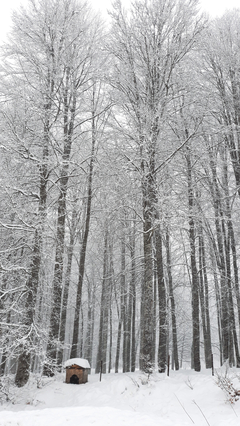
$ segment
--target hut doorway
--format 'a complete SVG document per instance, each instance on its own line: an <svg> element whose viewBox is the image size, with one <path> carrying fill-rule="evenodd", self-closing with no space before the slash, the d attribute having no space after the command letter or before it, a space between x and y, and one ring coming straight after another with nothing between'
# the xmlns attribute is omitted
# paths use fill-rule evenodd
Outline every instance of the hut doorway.
<svg viewBox="0 0 240 426"><path fill-rule="evenodd" d="M79 384L79 379L77 375L75 374L73 374L70 378L70 383L73 384Z"/></svg>

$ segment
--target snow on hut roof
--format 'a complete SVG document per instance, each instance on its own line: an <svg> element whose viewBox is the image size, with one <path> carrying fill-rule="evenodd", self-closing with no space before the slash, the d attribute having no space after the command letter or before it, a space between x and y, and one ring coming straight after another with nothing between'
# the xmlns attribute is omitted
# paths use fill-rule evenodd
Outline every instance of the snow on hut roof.
<svg viewBox="0 0 240 426"><path fill-rule="evenodd" d="M79 366L79 367L86 368L91 368L89 363L88 360L80 358L74 358L67 360L64 364L64 366L65 368L70 367L75 364Z"/></svg>

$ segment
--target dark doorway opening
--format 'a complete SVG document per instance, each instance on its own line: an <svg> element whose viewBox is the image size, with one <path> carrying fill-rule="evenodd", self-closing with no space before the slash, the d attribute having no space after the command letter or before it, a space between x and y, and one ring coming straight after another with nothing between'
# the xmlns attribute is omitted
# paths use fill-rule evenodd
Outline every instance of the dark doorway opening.
<svg viewBox="0 0 240 426"><path fill-rule="evenodd" d="M79 384L79 379L76 374L75 374L71 376L70 379L70 383L73 384Z"/></svg>

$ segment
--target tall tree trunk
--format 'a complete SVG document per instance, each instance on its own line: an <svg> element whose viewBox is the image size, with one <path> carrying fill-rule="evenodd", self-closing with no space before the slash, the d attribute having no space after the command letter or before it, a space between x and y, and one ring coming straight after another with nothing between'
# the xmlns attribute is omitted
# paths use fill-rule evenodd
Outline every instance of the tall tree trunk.
<svg viewBox="0 0 240 426"><path fill-rule="evenodd" d="M234 273L235 294L237 302L238 322L240 326L240 298L239 287L238 270L236 252L234 233L231 218L228 222L228 231L229 235L232 254L232 258ZM234 316L234 307L232 297L232 285L231 288L231 298L232 314L234 321L234 329L233 327L234 338L235 352L236 356L237 368L240 368L240 358L238 342L236 330L236 328Z"/></svg>
<svg viewBox="0 0 240 426"><path fill-rule="evenodd" d="M190 148L187 146L186 153L187 168L188 184L188 196L189 218L189 232L190 252L191 268L192 290L192 336L193 340L192 347L192 358L194 369L199 372L201 370L200 355L200 335L199 312L199 284L197 266L196 260L195 237L194 207L194 200L193 183L192 168Z"/></svg>
<svg viewBox="0 0 240 426"><path fill-rule="evenodd" d="M92 358L93 340L94 320L95 299L95 288L94 288L92 283L88 282L88 309L87 324L87 328L85 344L85 348L84 357L88 360L90 365L92 365Z"/></svg>
<svg viewBox="0 0 240 426"><path fill-rule="evenodd" d="M143 318L142 319L143 328L142 333L142 347L141 345L142 352L140 355L142 366L143 371L147 373L151 373L154 365L154 360L152 352L153 342L153 306L154 302L153 297L153 277L152 240L150 232L150 227L145 221L144 242L144 258L145 262L144 275L144 288L142 292L142 305L143 303L142 314Z"/></svg>
<svg viewBox="0 0 240 426"><path fill-rule="evenodd" d="M225 362L229 357L229 314L228 299L229 301L228 290L227 275L225 258L224 241L222 231L223 231L222 224L222 210L220 202L221 198L220 189L219 191L218 183L216 167L216 163L214 159L211 151L209 151L210 159L210 166L212 174L212 181L210 185L210 189L212 193L215 220L216 236L217 244L214 242L213 246L215 254L216 261L220 274L220 303L221 313L220 317L221 321L221 336L222 362Z"/></svg>
<svg viewBox="0 0 240 426"><path fill-rule="evenodd" d="M209 305L208 282L206 269L205 248L202 227L200 223L199 230L199 290L201 310L202 325L203 331L204 344L205 362L206 368L212 368L212 362L211 337L210 324Z"/></svg>
<svg viewBox="0 0 240 426"><path fill-rule="evenodd" d="M130 235L130 239L129 243L130 247L131 267L131 276L130 287L129 314L131 326L130 332L131 334L131 372L134 372L136 367L136 311L136 272L135 249L135 237L136 239L135 232L136 234L135 228L135 224L134 222L132 231Z"/></svg>
<svg viewBox="0 0 240 426"><path fill-rule="evenodd" d="M108 373L111 373L112 361L112 350L113 336L112 338L113 332L112 315L112 311L111 300L110 298L109 309L109 328L110 326L109 335L109 358L108 369Z"/></svg>
<svg viewBox="0 0 240 426"><path fill-rule="evenodd" d="M112 308L113 288L114 271L113 262L113 246L112 241L109 241L109 278L108 276L109 282L109 293L110 291L109 300L109 329L110 327L109 334L109 357L108 372L111 373L112 363L112 358L113 338L113 319Z"/></svg>
<svg viewBox="0 0 240 426"><path fill-rule="evenodd" d="M126 323L126 361L125 370L126 372L130 372L131 368L131 332L132 312L132 300L131 289L129 288L127 304Z"/></svg>
<svg viewBox="0 0 240 426"><path fill-rule="evenodd" d="M212 253L211 256L211 257L213 268L214 283L215 289L216 302L217 310L217 317L218 329L219 343L220 363L221 367L223 364L223 356L222 337L222 332L221 328L222 324L221 319L221 299L219 286L217 272L216 262Z"/></svg>
<svg viewBox="0 0 240 426"><path fill-rule="evenodd" d="M10 310L6 311L4 308L4 304L5 304L8 298L7 295L5 297L4 293L6 289L7 282L7 278L6 276L6 280L4 276L2 278L2 283L0 293L1 294L0 301L0 310L1 314L0 319L0 336L1 348L0 369L0 377L4 375L8 357L8 351L9 337L7 336L5 331L1 323L4 322L10 326L11 320L11 312Z"/></svg>
<svg viewBox="0 0 240 426"><path fill-rule="evenodd" d="M76 206L74 206L72 214L71 224L70 231L70 238L67 256L67 264L63 291L62 302L61 316L60 329L60 340L62 343L63 347L59 349L58 354L58 362L59 366L62 363L63 357L65 338L66 323L67 313L67 308L69 292L69 288L71 273L73 256L74 246L76 235L77 219L77 215Z"/></svg>
<svg viewBox="0 0 240 426"><path fill-rule="evenodd" d="M63 283L64 243L65 237L66 207L69 176L70 159L76 111L76 104L77 98L76 87L70 88L70 68L67 67L66 72L65 85L63 95L64 121L64 143L62 159L62 168L60 172L60 194L58 200L57 225L55 261L53 283L53 306L50 319L50 325L49 340L47 350L47 354L54 364L60 365L60 358L58 358L58 353L60 349L60 328L61 306ZM45 372L47 375L47 371L45 367Z"/></svg>
<svg viewBox="0 0 240 426"><path fill-rule="evenodd" d="M126 251L125 230L123 226L123 230L121 240L121 276L120 281L121 279L121 318L123 330L123 348L122 352L123 366L123 372L127 371L126 363L127 365L127 341L126 337L127 329L127 298L126 277Z"/></svg>
<svg viewBox="0 0 240 426"><path fill-rule="evenodd" d="M232 362L234 364L233 346L234 344L236 358L236 362L238 369L240 366L240 358L238 341L236 327L234 307L233 300L232 290L231 267L230 251L233 246L233 242L232 238L234 237L233 231L230 202L229 185L228 167L226 146L223 146L221 151L223 171L222 184L223 182L223 188L225 195L225 207L227 219L227 226L223 228L223 233L225 236L224 240L225 242L225 251L228 288L228 292L229 300L228 299L229 307L229 312L230 328L229 333L232 333L233 339L233 345L229 347L231 347L231 352L232 356L229 356L230 360L230 366ZM235 284L236 286L236 279Z"/></svg>
<svg viewBox="0 0 240 426"><path fill-rule="evenodd" d="M121 254L121 267L120 286L120 307L117 299L116 288L115 289L115 298L117 307L118 321L117 340L116 352L115 363L115 373L118 373L119 369L119 365L121 346L122 324L122 284L123 266L123 260L122 251Z"/></svg>
<svg viewBox="0 0 240 426"><path fill-rule="evenodd" d="M158 371L161 373L165 372L166 367L167 363L167 310L166 295L164 275L163 266L162 241L161 233L159 224L155 230L156 252L157 273L158 285L158 290L159 312L159 336L158 359Z"/></svg>
<svg viewBox="0 0 240 426"><path fill-rule="evenodd" d="M95 91L93 91L93 97L92 120L92 142L90 163L89 167L88 184L87 204L85 225L84 228L84 233L81 247L79 264L77 292L75 313L74 318L74 323L72 344L71 353L71 358L74 358L78 356L77 351L78 340L79 318L79 308L81 304L83 280L84 276L86 254L89 231L90 227L91 209L93 192L92 188L93 180L93 176L95 156L96 136L95 111L95 102L94 97Z"/></svg>
<svg viewBox="0 0 240 426"><path fill-rule="evenodd" d="M31 274L26 284L28 295L26 300L25 311L26 309L25 318L25 325L28 331L28 337L25 341L20 348L21 352L18 359L18 363L17 370L15 378L15 384L19 387L24 386L27 382L29 378L30 370L31 353L32 349L31 346L33 342L34 334L34 327L33 327L37 293L38 286L39 280L39 275L41 258L40 254L41 250L39 246L40 241L37 229L35 232L35 238L32 261L31 270Z"/></svg>
<svg viewBox="0 0 240 426"><path fill-rule="evenodd" d="M118 373L119 369L120 350L121 348L121 334L122 326L121 315L119 312L118 319L118 323L117 340L116 352L115 363L115 373Z"/></svg>
<svg viewBox="0 0 240 426"><path fill-rule="evenodd" d="M108 256L109 258L108 247L108 225L106 224L105 228L104 245L103 268L102 292L101 294L100 317L99 332L98 347L96 361L96 366L95 373L99 373L101 368L101 362L102 364L102 373L106 373L107 367L107 349L108 333L109 301L109 288L108 290L109 276L108 278L109 270L108 263L109 261Z"/></svg>
<svg viewBox="0 0 240 426"><path fill-rule="evenodd" d="M143 227L143 240L144 262L144 275L141 305L141 317L142 315L141 324L141 334L140 357L140 364L143 371L148 374L152 373L154 365L154 360L152 351L154 335L153 312L154 299L153 288L153 263L152 240L153 210L153 185L152 176L148 175L143 178L142 186L143 200L143 218L144 222Z"/></svg>
<svg viewBox="0 0 240 426"><path fill-rule="evenodd" d="M157 322L157 317L158 319L157 312L157 305L158 299L157 301L158 291L158 284L157 267L156 254L155 257L153 261L153 302L154 300L153 307L153 322L154 326L153 335L152 354L154 361L155 363L156 354L157 341L156 343L157 330L156 328ZM156 238L154 238L154 246L156 247ZM156 253L156 248L155 250ZM159 303L158 306L159 308Z"/></svg>
<svg viewBox="0 0 240 426"><path fill-rule="evenodd" d="M236 248L235 237L233 227L232 220L228 220L228 230L230 238L231 246L232 257L234 276L234 284L235 294L237 302L238 319L238 323L240 327L240 299L239 280L238 272L237 253Z"/></svg>
<svg viewBox="0 0 240 426"><path fill-rule="evenodd" d="M39 169L40 173L39 203L38 210L38 214L39 222L35 230L34 239L33 251L29 277L26 284L27 294L26 304L25 325L28 331L28 337L21 346L20 351L15 379L15 384L19 387L24 386L28 381L30 373L31 353L32 349L31 346L35 336L35 326L33 326L37 295L37 292L39 288L39 277L41 265L42 245L43 231L45 223L47 203L47 189L49 173L48 170L49 145L50 141L50 122L51 100L51 95L54 89L54 84L52 80L49 80L50 90L49 99L47 98L45 108L45 120L43 132L44 143L43 147L42 162Z"/></svg>
<svg viewBox="0 0 240 426"><path fill-rule="evenodd" d="M170 241L170 237L168 228L167 227L166 234L166 252L167 268L168 280L169 290L169 294L171 309L172 332L172 341L173 351L172 349L173 357L173 366L175 366L175 370L179 370L178 346L177 337L177 326L176 321L175 302L173 290L172 272L171 267L171 260Z"/></svg>

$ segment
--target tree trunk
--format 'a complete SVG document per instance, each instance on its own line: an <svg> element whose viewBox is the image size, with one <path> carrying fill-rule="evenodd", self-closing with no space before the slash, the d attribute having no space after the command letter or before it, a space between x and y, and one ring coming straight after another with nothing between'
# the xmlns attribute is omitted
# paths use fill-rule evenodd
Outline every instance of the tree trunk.
<svg viewBox="0 0 240 426"><path fill-rule="evenodd" d="M166 248L167 268L168 280L169 290L169 294L171 309L172 332L172 341L173 351L172 349L173 366L175 366L175 370L179 370L178 346L177 337L177 326L176 321L175 302L173 290L172 274L171 267L171 261L170 242L170 238L168 228L166 231Z"/></svg>
<svg viewBox="0 0 240 426"><path fill-rule="evenodd" d="M238 319L238 323L240 327L240 300L239 281L238 273L237 254L236 248L235 237L233 227L232 220L229 220L228 225L228 230L230 238L232 255L233 268L234 272L234 280L235 294L237 302Z"/></svg>
<svg viewBox="0 0 240 426"><path fill-rule="evenodd" d="M118 373L119 369L119 364L121 347L121 343L122 327L122 296L121 291L122 277L120 277L120 307L117 299L116 288L115 291L115 296L117 308L118 320L117 340L116 352L115 363L115 373ZM122 263L123 259L121 259L121 275L122 273Z"/></svg>
<svg viewBox="0 0 240 426"><path fill-rule="evenodd" d="M156 250L157 277L158 283L158 290L159 312L159 336L158 359L158 371L161 373L165 372L167 363L167 312L166 295L164 275L163 266L162 241L161 233L159 224L155 230Z"/></svg>
<svg viewBox="0 0 240 426"><path fill-rule="evenodd" d="M87 331L86 335L85 348L84 357L88 360L90 365L92 365L92 355L93 343L94 319L95 299L95 293L96 289L88 282L88 308L87 327Z"/></svg>
<svg viewBox="0 0 240 426"><path fill-rule="evenodd" d="M187 165L188 187L188 196L189 218L189 234L190 250L191 268L192 290L192 336L193 340L192 347L192 358L194 369L199 372L201 370L200 355L200 336L199 313L199 285L197 267L196 259L195 240L194 206L193 180L192 171L191 156L189 147L187 147L186 156Z"/></svg>
<svg viewBox="0 0 240 426"><path fill-rule="evenodd" d="M131 266L131 270L130 293L129 307L130 306L129 314L131 325L131 330L130 328L131 336L131 372L134 372L136 367L136 329L135 331L136 323L136 272L135 249L135 237L136 239L135 232L135 225L133 225L133 229L131 234L130 237L130 248Z"/></svg>
<svg viewBox="0 0 240 426"><path fill-rule="evenodd" d="M63 291L62 304L61 314L60 331L60 342L62 342L63 347L59 349L58 354L58 365L62 364L64 348L65 338L66 323L67 311L68 298L69 292L69 287L71 274L73 255L74 246L76 235L77 219L77 215L76 206L74 206L72 214L71 226L70 231L70 238L67 256L67 264Z"/></svg>
<svg viewBox="0 0 240 426"><path fill-rule="evenodd" d="M107 223L105 227L104 246L103 270L102 292L101 297L100 314L99 335L97 355L96 362L96 366L95 373L99 373L101 368L101 362L102 364L102 373L106 373L107 367L107 347L108 335L109 301L109 291L108 286L109 280L108 275L109 271L108 264L109 261L108 256L109 256L108 249L108 227Z"/></svg>
<svg viewBox="0 0 240 426"><path fill-rule="evenodd" d="M46 95L45 113L45 117L43 131L43 142L42 163L39 168L39 177L40 181L39 192L38 219L39 221L34 234L34 241L32 259L30 270L30 275L27 281L26 286L28 293L26 303L26 320L25 324L28 329L28 337L25 341L25 344L21 345L20 358L19 356L17 371L15 381L18 387L24 386L27 382L29 377L31 357L29 351L31 350L30 345L34 338L34 328L30 329L33 323L36 305L37 292L39 288L39 276L41 265L43 229L45 225L47 200L47 189L49 173L48 168L49 149L50 137L50 114L52 106L51 97L54 90L54 83L53 78L49 80L49 94Z"/></svg>
<svg viewBox="0 0 240 426"><path fill-rule="evenodd" d="M60 194L58 200L57 225L55 262L53 282L53 306L51 314L49 340L47 350L47 354L54 364L59 365L58 351L61 350L60 346L61 342L59 341L60 335L60 328L61 306L63 283L63 273L64 251L66 212L67 195L68 187L69 175L70 159L76 111L76 106L77 98L76 87L70 88L70 69L68 66L66 70L65 85L63 95L64 123L64 143L62 159L62 168L60 174ZM45 373L47 374L46 368Z"/></svg>
<svg viewBox="0 0 240 426"><path fill-rule="evenodd" d="M86 217L83 239L80 254L79 266L78 281L76 304L74 319L73 337L72 342L71 354L71 358L78 357L77 350L78 340L79 318L79 306L81 305L82 293L83 280L84 276L85 264L88 238L90 226L91 211L92 199L92 191L93 175L95 155L96 135L95 117L94 98L94 93L93 95L93 99L92 122L92 142L90 163L89 167L88 184L87 204Z"/></svg>
<svg viewBox="0 0 240 426"><path fill-rule="evenodd" d="M119 314L118 326L117 337L116 355L115 360L115 373L118 373L119 369L120 350L121 348L121 331L122 327L121 314Z"/></svg>
<svg viewBox="0 0 240 426"><path fill-rule="evenodd" d="M153 313L153 307L154 303L153 294L153 264L152 241L152 230L153 208L153 203L152 199L153 195L152 181L152 177L148 175L143 180L142 188L143 192L143 217L144 221L143 230L143 239L144 261L144 277L142 293L142 311L141 309L142 316L141 325L142 323L141 338L141 344L140 363L144 372L148 374L152 373L154 366L154 360L152 352L154 334Z"/></svg>
<svg viewBox="0 0 240 426"><path fill-rule="evenodd" d="M112 306L113 286L114 273L113 260L113 246L112 241L109 241L109 278L108 276L109 282L109 293L110 291L109 300L109 328L110 326L109 335L109 358L108 369L108 373L111 373L112 365L112 357L113 337L113 321Z"/></svg>
<svg viewBox="0 0 240 426"><path fill-rule="evenodd" d="M205 248L202 229L202 225L200 225L199 230L199 293L200 297L201 313L203 333L204 342L205 364L207 369L212 367L212 360L211 337L210 323L209 306L208 282L206 269Z"/></svg>
<svg viewBox="0 0 240 426"><path fill-rule="evenodd" d="M126 277L126 251L125 232L124 225L121 240L121 275L120 279L121 283L121 319L123 330L123 348L122 352L123 366L123 372L127 371L126 363L127 365L127 340L126 336L127 332L127 298Z"/></svg>
<svg viewBox="0 0 240 426"><path fill-rule="evenodd" d="M232 333L233 339L232 345L230 346L231 350L230 363L234 364L233 344L234 345L236 358L236 362L238 369L240 366L240 358L238 341L236 328L234 307L232 291L231 266L230 250L232 246L234 252L233 241L234 235L233 230L231 212L230 202L229 185L228 166L227 161L227 153L226 148L224 145L221 151L223 168L223 176L222 180L225 197L225 205L227 220L227 226L223 228L225 247L226 266L228 287L228 291L229 301L228 299L229 307L229 312L230 328L229 332ZM236 277L235 279L235 286L236 284ZM222 219L223 225L224 223ZM234 258L233 263L234 265Z"/></svg>
<svg viewBox="0 0 240 426"><path fill-rule="evenodd" d="M223 364L223 354L222 339L221 320L221 301L219 285L218 280L216 264L213 253L212 255L211 253L211 257L213 268L214 283L215 289L216 302L217 310L217 317L218 329L219 343L220 363L221 367Z"/></svg>

